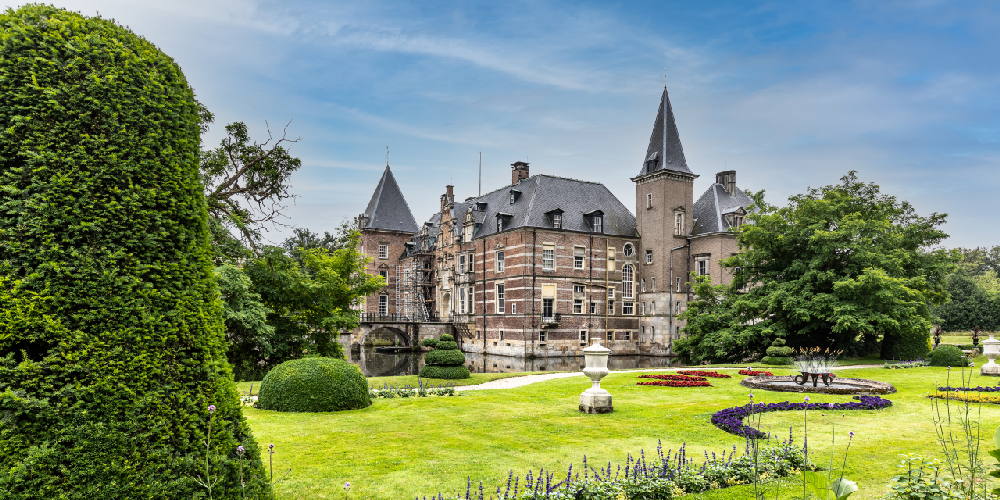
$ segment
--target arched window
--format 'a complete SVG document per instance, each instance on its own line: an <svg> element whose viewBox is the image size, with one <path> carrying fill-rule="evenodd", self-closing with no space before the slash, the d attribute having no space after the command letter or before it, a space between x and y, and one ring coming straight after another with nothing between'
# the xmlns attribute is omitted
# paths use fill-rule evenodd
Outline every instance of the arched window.
<svg viewBox="0 0 1000 500"><path fill-rule="evenodd" d="M633 281L634 277L633 272L633 267L630 265L624 265L622 268L623 297L627 299L633 298L634 294L634 285Z"/></svg>
<svg viewBox="0 0 1000 500"><path fill-rule="evenodd" d="M626 243L624 246L623 250L623 254L627 257L631 257L634 253L634 246L630 243Z"/></svg>

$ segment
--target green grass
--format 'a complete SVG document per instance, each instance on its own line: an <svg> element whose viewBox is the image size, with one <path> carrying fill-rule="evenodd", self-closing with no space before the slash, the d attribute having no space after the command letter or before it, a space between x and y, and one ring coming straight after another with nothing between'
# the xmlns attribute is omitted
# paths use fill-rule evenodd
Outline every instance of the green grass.
<svg viewBox="0 0 1000 500"><path fill-rule="evenodd" d="M689 456L743 446L743 440L713 427L709 420L714 411L746 403L748 390L739 384L740 378L732 369L733 379L712 379L713 388L677 388L636 386L638 372L613 372L601 384L614 395L615 412L607 415L585 415L577 410L579 394L590 385L582 376L549 381L509 390L472 391L456 397L380 399L367 409L335 413L305 414L278 413L247 408L244 412L260 444L275 443L275 468L293 470L287 480L277 486L278 499L331 499L343 497L342 484L352 482L351 499L409 499L419 496L464 494L466 476L492 490L505 481L509 469L522 476L528 469L549 468L558 473L572 463L578 468L585 453L591 463L624 463L627 453L654 453L658 439L669 449L687 443ZM876 368L842 369L840 375L891 382L900 392L889 396L895 406L883 411L855 411L833 417L837 424L837 460L839 464L848 431L856 432L845 476L858 482L862 490L851 498L874 499L882 495L895 467L898 453L939 454L931 419L931 402L924 396L935 389L936 380L943 385L948 372L943 368L930 367L899 370ZM813 459L820 464L829 464L831 419L810 411L810 446ZM785 436L791 426L797 443L802 439L802 412L765 413L762 427ZM1000 419L1000 406L982 406L985 450ZM688 497L694 499L747 499L747 487L736 487ZM756 402L801 401L802 394L756 391ZM849 396L811 395L813 402L848 402ZM973 376L972 385L996 385L998 379ZM799 498L787 487L781 498ZM773 369L774 374L791 374L791 369Z"/></svg>
<svg viewBox="0 0 1000 500"><path fill-rule="evenodd" d="M421 379L433 386L444 385L451 383L456 386L477 385L490 381L512 377L537 374L557 373L558 372L547 371L543 372L503 373L486 373L472 374L470 378L457 380L435 379ZM368 378L369 385L382 385L387 384L397 386L409 385L413 386L417 385L418 376L414 375L401 376L373 377ZM242 392L245 391L249 392L252 384L253 388L253 394L257 394L261 384L260 380L255 382L237 382L236 385L238 390Z"/></svg>

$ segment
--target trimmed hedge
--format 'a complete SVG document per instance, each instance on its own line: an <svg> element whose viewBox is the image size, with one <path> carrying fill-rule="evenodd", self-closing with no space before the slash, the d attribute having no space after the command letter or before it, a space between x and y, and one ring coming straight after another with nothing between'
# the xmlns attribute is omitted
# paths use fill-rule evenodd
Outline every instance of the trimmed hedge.
<svg viewBox="0 0 1000 500"><path fill-rule="evenodd" d="M937 349L933 350L930 356L930 366L945 366L958 367L969 362L964 357L962 350L955 346L951 345L939 345Z"/></svg>
<svg viewBox="0 0 1000 500"><path fill-rule="evenodd" d="M424 378L445 379L462 379L469 378L471 374L467 367L463 365L459 366L440 366L426 365L421 369L420 376Z"/></svg>
<svg viewBox="0 0 1000 500"><path fill-rule="evenodd" d="M928 329L924 329L917 331L909 332L884 340L882 349L883 359L902 359L907 360L911 359L926 358L932 347L931 337Z"/></svg>
<svg viewBox="0 0 1000 500"><path fill-rule="evenodd" d="M460 350L452 335L442 334L436 344L434 350L427 353L424 358L425 366L421 369L419 376L425 378L432 378L455 379L469 378L471 374L467 368L463 366L466 359L464 354Z"/></svg>
<svg viewBox="0 0 1000 500"><path fill-rule="evenodd" d="M0 455L0 489L5 499L189 499L202 489L192 481L204 463L209 404L216 407L212 434L213 470L221 475L213 493L216 499L240 499L235 449L240 444L246 449L245 477L264 476L259 450L242 415L226 354L221 304L213 273L206 209L199 172L200 126L199 106L179 66L153 44L110 20L91 18L46 5L30 5L0 13L0 245ZM249 488L248 497L268 496L258 481Z"/></svg>
<svg viewBox="0 0 1000 500"><path fill-rule="evenodd" d="M326 412L365 408L371 405L367 381L359 368L342 359L319 357L310 357L285 362L277 366L268 373L262 382L258 398L258 406L263 409L290 412Z"/></svg>
<svg viewBox="0 0 1000 500"><path fill-rule="evenodd" d="M769 365L788 365L792 364L793 360L791 356L793 352L792 348L786 346L783 338L776 338L766 350L766 356L761 359L761 363Z"/></svg>
<svg viewBox="0 0 1000 500"><path fill-rule="evenodd" d="M431 338L427 339L424 339L421 343L422 346L434 348L438 344L439 340Z"/></svg>
<svg viewBox="0 0 1000 500"><path fill-rule="evenodd" d="M425 354L425 362L430 365L463 365L466 359L466 358L462 352L458 350L435 350Z"/></svg>

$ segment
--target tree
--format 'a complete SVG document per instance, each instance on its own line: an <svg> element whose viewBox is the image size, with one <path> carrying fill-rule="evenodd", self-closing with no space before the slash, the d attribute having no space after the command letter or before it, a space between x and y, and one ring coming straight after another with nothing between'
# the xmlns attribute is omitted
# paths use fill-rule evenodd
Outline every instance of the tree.
<svg viewBox="0 0 1000 500"><path fill-rule="evenodd" d="M773 338L783 337L790 347L815 347L841 349L856 355L881 344L883 357L918 349L926 343L930 326L929 304L941 304L947 297L945 278L959 257L953 252L929 249L948 236L938 228L947 218L943 213L920 217L909 203L881 193L877 185L861 183L853 170L838 183L790 197L788 206L780 208L765 203L763 192L750 194L755 203L748 217L750 223L741 227L736 237L740 254L723 260L723 266L734 269L732 284L716 306L704 309L728 327L701 342L697 337L683 343L684 355L697 358L714 351L716 357L731 360L759 356ZM735 346L731 352L720 351L719 345Z"/></svg>
<svg viewBox="0 0 1000 500"><path fill-rule="evenodd" d="M282 201L294 196L289 191L288 180L292 173L301 167L301 159L291 156L286 146L300 139L287 139L287 124L280 139L276 140L268 127L267 131L268 139L262 143L250 140L247 126L242 121L226 125L227 136L217 149L201 152L201 172L216 250L220 256L245 257L241 249L247 247L255 254L259 254L260 239L265 225L275 223L281 215ZM207 111L202 113L202 124L210 123L213 118Z"/></svg>
<svg viewBox="0 0 1000 500"><path fill-rule="evenodd" d="M271 246L261 248L261 257L246 265L244 269L261 301L271 311L267 316L267 322L274 330L269 336L249 343L253 345L269 344L270 354L254 361L254 366L262 366L267 369L286 360L300 357L307 352L314 352L324 356L343 357L343 349L335 337L342 330L357 328L360 320L360 311L354 308L362 299L385 286L384 279L365 273L369 260L358 250L360 235L356 230L347 233L348 244L331 252L321 247L307 249L300 248L295 252L301 259L296 259L282 248ZM258 354L261 350L230 352L230 360Z"/></svg>
<svg viewBox="0 0 1000 500"><path fill-rule="evenodd" d="M228 359L239 379L260 380L259 376L261 369L258 362L273 355L273 349L275 327L266 321L272 310L263 303L260 294L253 290L253 283L240 267L230 264L225 264L215 269L223 304L223 316L225 323L228 345Z"/></svg>
<svg viewBox="0 0 1000 500"><path fill-rule="evenodd" d="M970 330L975 326L979 326L988 331L994 331L1000 328L1000 294L992 293L986 289L974 278L969 276L964 268L961 268L948 277L948 289L952 300L935 309L935 313L941 318L943 328L948 331L965 331ZM978 277L985 283L989 283L988 279L994 272L990 269L987 275Z"/></svg>
<svg viewBox="0 0 1000 500"><path fill-rule="evenodd" d="M198 171L200 109L179 66L152 43L113 22L42 5L29 5L0 14L0 208L0 373L0 496L6 499L189 499L201 489L192 481L206 452L219 455L215 499L240 498L235 447L245 447L245 477L264 476L259 450L242 413L225 353L221 302L212 271L206 208ZM209 404L215 406L211 444L205 446ZM258 498L267 492L255 481L247 495Z"/></svg>

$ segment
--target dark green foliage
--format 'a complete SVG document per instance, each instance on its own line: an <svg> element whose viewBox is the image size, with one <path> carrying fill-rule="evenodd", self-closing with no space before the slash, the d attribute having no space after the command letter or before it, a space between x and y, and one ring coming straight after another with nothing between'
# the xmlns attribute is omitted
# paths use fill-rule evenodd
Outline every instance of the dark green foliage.
<svg viewBox="0 0 1000 500"><path fill-rule="evenodd" d="M845 356L864 354L881 339L883 357L897 351L900 343L911 345L916 336L928 334L931 316L928 305L941 304L947 297L945 278L959 257L956 251L928 250L948 236L938 228L945 223L946 215L933 213L921 218L909 203L881 193L877 185L861 183L852 171L836 185L824 186L790 198L788 206L780 208L765 203L763 193L751 193L754 202L748 222L737 231L738 254L722 261L723 266L734 270L732 285L698 295L699 307L685 311L687 340L675 343L675 352L689 363L704 361L741 361L761 356L771 338L783 337L792 348L816 347L844 351Z"/></svg>
<svg viewBox="0 0 1000 500"><path fill-rule="evenodd" d="M464 366L465 356L459 349L458 344L454 341L454 337L448 334L442 334L435 345L435 350L427 353L424 359L426 364L421 370L419 375L424 378L433 378L456 379L469 378L471 375L468 369Z"/></svg>
<svg viewBox="0 0 1000 500"><path fill-rule="evenodd" d="M206 207L198 174L200 109L179 66L151 43L112 22L41 5L30 5L0 14L0 234L0 497L7 499L189 499L201 489L192 481L204 459L209 404L217 406L211 446L215 473L222 474L213 498L239 499L234 449L243 444L249 459L244 473L264 477L258 448L241 413L225 351L221 302L213 274ZM249 496L261 497L261 483L253 483Z"/></svg>
<svg viewBox="0 0 1000 500"><path fill-rule="evenodd" d="M980 326L987 331L1000 330L1000 295L992 296L981 286L962 268L948 277L948 290L951 296L951 301L935 309L935 313L941 318L943 328L947 331L970 331L975 326Z"/></svg>
<svg viewBox="0 0 1000 500"><path fill-rule="evenodd" d="M457 342L451 341L439 340L437 344L433 347L438 350L455 350L459 349Z"/></svg>
<svg viewBox="0 0 1000 500"><path fill-rule="evenodd" d="M427 364L432 365L463 365L466 359L463 352L457 350L434 350L426 354L424 359Z"/></svg>
<svg viewBox="0 0 1000 500"><path fill-rule="evenodd" d="M786 346L784 340L780 338L776 338L771 345L766 351L767 356L763 357L760 361L764 364L771 365L787 365L791 364L793 360L791 356L793 352L792 348Z"/></svg>
<svg viewBox="0 0 1000 500"><path fill-rule="evenodd" d="M883 359L892 359L911 360L921 358L926 358L932 347L930 335L928 331L912 331L901 335L892 337L883 341L882 352L884 355Z"/></svg>
<svg viewBox="0 0 1000 500"><path fill-rule="evenodd" d="M463 365L457 366L442 366L426 365L421 370L419 375L423 378L446 379L464 379L469 378L471 374L467 367Z"/></svg>
<svg viewBox="0 0 1000 500"><path fill-rule="evenodd" d="M438 344L439 340L431 338L427 339L424 339L421 343L422 346L429 347L433 348Z"/></svg>
<svg viewBox="0 0 1000 500"><path fill-rule="evenodd" d="M942 366L959 367L966 363L963 352L958 347L950 345L940 345L930 354L930 366Z"/></svg>
<svg viewBox="0 0 1000 500"><path fill-rule="evenodd" d="M242 378L238 375L255 375L260 371L259 360L265 359L273 354L273 348L275 328L267 322L267 317L272 311L262 303L260 295L253 290L253 284L240 267L230 264L226 264L215 269L223 302L223 314L226 330L226 336L229 346L227 354L238 380ZM249 378L249 380L260 380L260 378Z"/></svg>
<svg viewBox="0 0 1000 500"><path fill-rule="evenodd" d="M343 359L320 357L310 357L284 362L273 369L264 377L258 397L259 408L270 410L293 412L322 412L348 410L365 408L371 405L367 381L358 367L350 364Z"/></svg>

